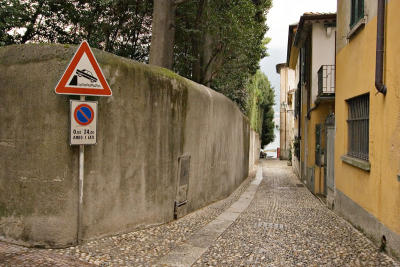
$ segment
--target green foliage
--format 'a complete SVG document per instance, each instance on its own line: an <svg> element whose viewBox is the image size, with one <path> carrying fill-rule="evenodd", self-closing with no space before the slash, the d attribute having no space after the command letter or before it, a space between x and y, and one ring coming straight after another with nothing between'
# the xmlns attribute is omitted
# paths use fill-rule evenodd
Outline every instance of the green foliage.
<svg viewBox="0 0 400 267"><path fill-rule="evenodd" d="M267 28L265 21L265 17L271 5L271 0L192 0L178 6L176 20L176 32L175 49L174 70L184 76L211 87L232 99L245 113L248 93L246 87L246 83L250 76L254 75L259 67L259 60L267 55L264 38Z"/></svg>
<svg viewBox="0 0 400 267"><path fill-rule="evenodd" d="M255 75L248 81L246 88L248 89L248 93L247 114L249 118L252 129L261 134L262 130L263 114L264 108L268 108L268 104L271 103L273 104L274 98L274 93L271 88L270 83L267 77L261 71L257 71Z"/></svg>
<svg viewBox="0 0 400 267"><path fill-rule="evenodd" d="M263 118L263 122L261 138L261 145L262 147L266 145L267 145L273 141L275 137L274 132L274 122L273 120L274 116L274 112L272 108L271 106L271 108L265 111L264 112Z"/></svg>
<svg viewBox="0 0 400 267"><path fill-rule="evenodd" d="M174 57L173 70L185 77L208 86L232 99L245 113L249 94L246 84L249 78L257 72L260 59L267 55L266 48L268 40L263 38L268 28L266 24L266 15L271 5L271 0L188 0L178 5L176 11ZM87 40L91 46L106 51L143 62L148 62L150 48L153 1L148 0L4 0L0 2L0 45L19 44L32 42L41 43L79 44L83 40Z"/></svg>
<svg viewBox="0 0 400 267"><path fill-rule="evenodd" d="M274 127L275 127L273 119L274 115L273 107L274 103L274 92L266 75L261 72L262 71L257 71L255 75L248 81L247 86L249 94L247 106L247 114L249 118L251 127L260 134L263 146L273 141L274 137Z"/></svg>
<svg viewBox="0 0 400 267"><path fill-rule="evenodd" d="M31 0L27 1L17 0L5 0L0 2L0 45L19 44L30 42L59 43L67 43L78 44L83 40L87 40L91 46L100 49L122 56L142 61L147 61L149 52L151 29L152 1L142 0L103 0L99 1L79 0Z"/></svg>

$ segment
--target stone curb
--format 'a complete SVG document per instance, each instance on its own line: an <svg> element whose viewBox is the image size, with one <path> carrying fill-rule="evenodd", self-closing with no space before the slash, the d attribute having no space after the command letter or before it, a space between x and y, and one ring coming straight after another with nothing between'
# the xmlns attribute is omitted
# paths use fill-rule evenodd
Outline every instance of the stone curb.
<svg viewBox="0 0 400 267"><path fill-rule="evenodd" d="M172 250L171 252L159 260L158 264L164 266L190 266L196 262L202 255L225 230L231 225L244 210L246 210L253 199L259 185L263 178L262 173L262 165L259 165L257 171L256 177L245 191L236 202L235 202L227 209L215 219L209 223L204 227L196 232L191 236L181 245Z"/></svg>

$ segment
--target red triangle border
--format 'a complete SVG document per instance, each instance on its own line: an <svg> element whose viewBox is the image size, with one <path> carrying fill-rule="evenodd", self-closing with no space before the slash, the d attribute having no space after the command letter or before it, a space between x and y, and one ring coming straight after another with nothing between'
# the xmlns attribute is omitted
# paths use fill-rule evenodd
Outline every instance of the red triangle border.
<svg viewBox="0 0 400 267"><path fill-rule="evenodd" d="M76 95L101 96L111 96L112 92L92 52L87 41L83 41L80 45L74 56L68 66L62 77L58 83L55 89L56 94ZM103 88L102 89L82 88L76 87L72 88L70 87L66 87L66 85L77 65L85 52Z"/></svg>

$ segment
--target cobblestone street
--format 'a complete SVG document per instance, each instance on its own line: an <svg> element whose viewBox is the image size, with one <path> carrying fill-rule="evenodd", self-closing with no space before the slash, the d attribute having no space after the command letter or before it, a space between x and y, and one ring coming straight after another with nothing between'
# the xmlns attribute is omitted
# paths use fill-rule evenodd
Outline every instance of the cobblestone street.
<svg viewBox="0 0 400 267"><path fill-rule="evenodd" d="M0 243L0 266L86 266L90 265L113 266L284 266L400 266L398 262L378 250L368 239L349 224L330 210L307 190L294 175L284 161L263 161L256 178L252 180L248 179L228 198L170 223L126 234L93 241L76 247L58 250L47 250L29 249Z"/></svg>
<svg viewBox="0 0 400 267"><path fill-rule="evenodd" d="M226 230L197 262L195 266L211 265L216 266L362 266L399 266L399 264L386 255L378 252L377 248L364 236L356 230L348 223L327 208L304 187L299 182L285 162L279 161L266 161L263 167L263 179L253 200L248 209L240 215L231 227Z"/></svg>

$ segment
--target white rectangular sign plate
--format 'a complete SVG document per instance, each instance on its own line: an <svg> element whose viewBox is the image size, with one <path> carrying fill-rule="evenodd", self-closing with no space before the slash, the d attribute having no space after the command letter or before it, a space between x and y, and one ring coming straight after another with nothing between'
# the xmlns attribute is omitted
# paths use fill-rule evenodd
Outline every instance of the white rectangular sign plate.
<svg viewBox="0 0 400 267"><path fill-rule="evenodd" d="M70 145L91 145L96 144L97 140L97 101L86 101L70 100Z"/></svg>

